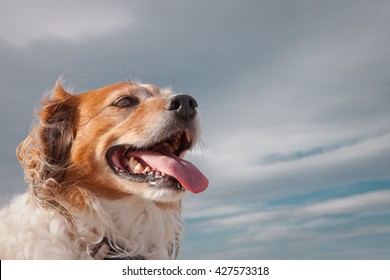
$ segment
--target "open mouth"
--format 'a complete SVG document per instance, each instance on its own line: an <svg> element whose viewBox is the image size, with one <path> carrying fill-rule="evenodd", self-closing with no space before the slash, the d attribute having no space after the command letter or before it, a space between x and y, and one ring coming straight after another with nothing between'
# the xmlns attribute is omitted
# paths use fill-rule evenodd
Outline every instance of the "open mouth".
<svg viewBox="0 0 390 280"><path fill-rule="evenodd" d="M145 148L136 148L131 145L117 145L110 148L107 153L107 160L110 167L116 175L128 181L140 183L148 183L149 187L160 188L167 188L179 191L189 190L194 193L198 193L204 191L208 185L208 179L191 163L179 157L192 146L192 138L189 131L179 131L170 137Z"/></svg>

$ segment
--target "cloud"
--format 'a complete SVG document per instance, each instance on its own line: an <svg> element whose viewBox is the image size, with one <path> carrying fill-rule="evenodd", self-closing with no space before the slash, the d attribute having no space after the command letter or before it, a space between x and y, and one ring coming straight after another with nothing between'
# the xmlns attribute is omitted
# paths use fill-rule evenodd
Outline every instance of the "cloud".
<svg viewBox="0 0 390 280"><path fill-rule="evenodd" d="M304 258L305 254L312 254L312 258L327 258L326 250L332 250L332 257L347 258L353 255L357 252L339 252L337 247L342 247L352 239L363 240L369 238L376 238L381 239L390 233L390 227L386 221L389 217L390 211L386 209L390 202L390 190L363 193L358 195L350 195L343 198L336 198L314 203L296 204L292 206L281 206L267 205L259 206L256 211L249 205L246 211L235 215L229 214L222 216L218 213L214 215L210 210L208 218L196 219L189 223L189 230L201 232L204 239L213 239L225 232L220 241L222 245L219 253L214 253L213 257L218 258L265 258L269 259L282 256L282 258ZM383 251L376 255L371 252L361 255L361 258L382 258L386 255ZM365 245L359 243L354 246L359 246L362 253L365 249ZM284 244L281 253L278 244Z"/></svg>
<svg viewBox="0 0 390 280"><path fill-rule="evenodd" d="M2 130L1 164L2 198L24 188L22 171L14 155L15 146L27 135L34 108L42 94L61 74L79 93L124 79L137 79L191 94L197 98L203 123L203 144L188 157L211 179L208 191L197 196L187 195L185 203L187 238L184 248L184 256L218 258L246 258L262 256L273 258L322 257L388 256L387 247L378 243L388 229L382 220L390 215L387 211L388 193L370 188L377 180L389 181L390 151L390 102L388 73L390 36L389 31L388 1L328 1L314 4L310 1L214 1L210 2L168 1L63 1L4 1L0 13L0 79L2 100L0 113ZM355 182L367 182L363 194L356 195Z"/></svg>
<svg viewBox="0 0 390 280"><path fill-rule="evenodd" d="M383 27L388 20L380 10L381 4L363 8L364 3L359 1L357 10L350 10L342 5L335 10L323 4L317 7L305 6L305 16L281 20L285 29L278 29L279 25L272 29L276 34L269 33L260 27L257 34L267 43L256 42L260 53L265 43L276 51L253 57L251 63L243 66L237 77L221 85L224 98L213 100L209 110L205 110L206 118L210 123L205 132L207 146L203 153L211 160L201 162L211 175L210 183L218 190L209 194L215 199L227 197L232 194L246 196L240 192L245 189L248 199L256 200L288 195L361 180L369 180L375 177L388 179L389 151L390 114L386 107L390 100L387 90L390 83L385 76L387 63L383 59L388 52L385 42L390 42L389 36L383 36ZM288 7L292 14L297 11L292 7ZM292 20L294 25L287 25L287 20ZM306 26L306 22L311 22L314 26ZM366 11L360 14L359 9ZM277 39L283 40L283 45Z"/></svg>
<svg viewBox="0 0 390 280"><path fill-rule="evenodd" d="M109 3L99 2L97 6L95 1L51 1L47 0L29 1L10 1L6 0L2 2L2 9L0 19L0 39L12 45L24 48L37 41L51 41L55 39L59 39L69 41L83 41L91 37L112 32L130 24L135 19L130 9Z"/></svg>
<svg viewBox="0 0 390 280"><path fill-rule="evenodd" d="M376 191L345 198L337 199L320 203L301 209L302 214L311 215L319 215L342 214L351 214L368 212L374 210L386 209L386 205L390 205L390 190L385 190L383 191Z"/></svg>
<svg viewBox="0 0 390 280"><path fill-rule="evenodd" d="M307 205L295 205L292 207L285 207L261 211L252 211L248 208L244 213L243 211L237 212L235 216L228 212L225 217L221 217L213 211L209 211L207 221L199 226L209 230L222 230L222 228L231 227L250 228L252 224L256 226L267 221L273 221L279 223L282 219L283 221L294 220L303 220L309 218L316 217L320 218L321 224L315 226L324 225L323 221L329 221L323 219L324 216L331 215L351 214L358 215L384 209L385 206L390 204L390 190L367 192L366 194L353 195L343 198L339 198ZM259 206L257 208L268 208ZM234 205L229 208L233 209ZM190 215L188 218L192 218Z"/></svg>
<svg viewBox="0 0 390 280"><path fill-rule="evenodd" d="M339 145L337 149L315 148L324 150L323 152L300 157L291 158L291 155L304 154L311 150L319 144L317 134L311 135L305 132L297 134L307 136L294 140L284 142L288 137L282 133L278 135L272 133L268 135L263 132L252 132L247 135L240 135L223 141L217 149L211 149L205 152L212 161L198 157L210 178L211 186L209 193L210 199L220 202L231 197L239 196L248 201L255 201L285 197L296 194L323 189L332 186L344 185L354 182L371 180L375 178L385 179L389 178L388 167L390 163L390 134L369 137L358 141L353 141L348 145ZM269 157L279 153L279 158L286 159L270 164ZM335 145L332 139L326 140L325 132L321 145Z"/></svg>

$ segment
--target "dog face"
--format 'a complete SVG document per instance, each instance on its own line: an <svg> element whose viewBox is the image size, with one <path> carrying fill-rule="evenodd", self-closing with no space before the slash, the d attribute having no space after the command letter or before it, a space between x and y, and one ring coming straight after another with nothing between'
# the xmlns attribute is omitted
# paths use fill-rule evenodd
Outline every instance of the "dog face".
<svg viewBox="0 0 390 280"><path fill-rule="evenodd" d="M124 82L100 89L76 95L68 94L60 85L56 86L50 99L43 102L43 108L39 115L41 123L36 132L39 136L40 149L30 147L30 153L36 154L45 165L40 167L41 179L53 179L58 183L59 193L74 205L81 201L86 193L100 195L113 199L131 195L137 195L146 199L162 202L180 201L186 190L195 193L201 192L207 188L208 182L204 175L191 163L183 159L184 154L195 145L199 137L199 118L197 112L195 99L187 95L173 95L170 91L160 89L154 86L128 82ZM19 157L22 162L26 157L25 142L19 150Z"/></svg>

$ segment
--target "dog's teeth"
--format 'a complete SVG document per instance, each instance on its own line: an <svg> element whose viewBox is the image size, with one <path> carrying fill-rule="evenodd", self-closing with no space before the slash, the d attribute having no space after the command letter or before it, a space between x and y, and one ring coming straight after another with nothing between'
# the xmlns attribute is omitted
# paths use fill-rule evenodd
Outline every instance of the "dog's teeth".
<svg viewBox="0 0 390 280"><path fill-rule="evenodd" d="M185 131L186 140L189 142L191 142L191 136L189 132L187 131Z"/></svg>
<svg viewBox="0 0 390 280"><path fill-rule="evenodd" d="M133 171L136 173L142 173L144 169L140 163L138 163L135 167Z"/></svg>
<svg viewBox="0 0 390 280"><path fill-rule="evenodd" d="M137 166L138 162L134 157L131 157L128 163L129 167L134 168Z"/></svg>
<svg viewBox="0 0 390 280"><path fill-rule="evenodd" d="M148 166L144 169L143 173L147 173L151 171L151 170Z"/></svg>

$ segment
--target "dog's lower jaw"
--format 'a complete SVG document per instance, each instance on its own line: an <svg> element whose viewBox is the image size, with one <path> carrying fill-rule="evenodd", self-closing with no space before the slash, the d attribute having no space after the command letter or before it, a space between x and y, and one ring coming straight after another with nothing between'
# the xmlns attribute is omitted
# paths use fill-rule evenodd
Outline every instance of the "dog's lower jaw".
<svg viewBox="0 0 390 280"><path fill-rule="evenodd" d="M146 199L151 201L162 202L174 202L179 201L183 199L185 194L185 191L169 189L165 188L160 188L154 189L154 187L148 186L147 185L146 189L140 192L140 196L141 196Z"/></svg>
<svg viewBox="0 0 390 280"><path fill-rule="evenodd" d="M131 182L118 176L111 172L109 172L107 176L110 182L116 182L108 189L112 190L107 195L103 193L100 196L104 198L112 200L125 199L133 196L138 198L140 200L145 200L146 202L179 203L185 196L186 191L173 188L167 188L150 185L149 183L139 183Z"/></svg>

